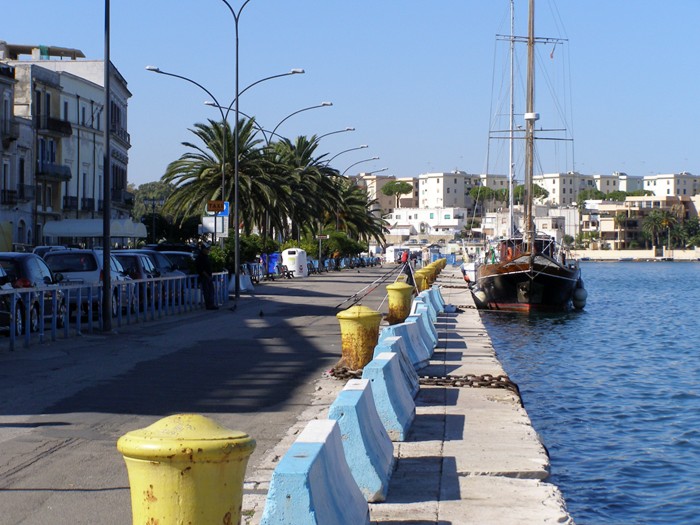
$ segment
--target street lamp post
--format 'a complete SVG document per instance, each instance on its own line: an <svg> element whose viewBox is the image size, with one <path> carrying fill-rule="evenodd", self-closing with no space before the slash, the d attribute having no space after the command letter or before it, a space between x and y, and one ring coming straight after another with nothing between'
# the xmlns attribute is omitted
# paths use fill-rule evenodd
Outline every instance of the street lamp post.
<svg viewBox="0 0 700 525"><path fill-rule="evenodd" d="M275 136L277 130L281 124L291 117L299 113L313 109L324 107L328 107L333 105L332 102L322 102L319 104L303 108L296 111L288 115L279 122L273 129L271 133L272 136Z"/></svg>
<svg viewBox="0 0 700 525"><path fill-rule="evenodd" d="M156 239L155 226L156 228L155 219L155 209L156 205L162 206L164 203L164 199L160 198L161 199L151 198L145 198L143 202L145 206L151 205L152 223L152 241L154 245L156 243Z"/></svg>
<svg viewBox="0 0 700 525"><path fill-rule="evenodd" d="M368 148L369 146L365 144L364 144L357 147L347 149L342 151L338 153L332 157L327 161L326 160L326 165L327 167L330 163L332 161L339 156L345 153L346 153L357 150L362 149Z"/></svg>
<svg viewBox="0 0 700 525"><path fill-rule="evenodd" d="M355 131L355 127L346 127L346 128L339 130L326 133L316 137L316 140L319 141L323 138L330 135L340 133L346 132Z"/></svg>
<svg viewBox="0 0 700 525"><path fill-rule="evenodd" d="M349 166L342 172L341 176L344 176L350 168L357 165L361 163L367 162L380 159L380 157L376 156L374 157L358 161L354 163Z"/></svg>

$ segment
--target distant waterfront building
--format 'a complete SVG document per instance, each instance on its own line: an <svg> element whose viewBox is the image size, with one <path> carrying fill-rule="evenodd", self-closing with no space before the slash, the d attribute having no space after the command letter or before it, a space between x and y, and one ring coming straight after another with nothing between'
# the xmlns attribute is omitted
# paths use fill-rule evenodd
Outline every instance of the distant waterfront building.
<svg viewBox="0 0 700 525"><path fill-rule="evenodd" d="M700 193L700 176L686 172L675 174L661 174L644 176L644 189L653 192L655 196L693 196Z"/></svg>
<svg viewBox="0 0 700 525"><path fill-rule="evenodd" d="M385 217L389 224L390 232L386 237L389 244L403 242L414 236L431 242L448 241L452 239L463 230L469 218L465 208L453 207L445 208L397 208Z"/></svg>

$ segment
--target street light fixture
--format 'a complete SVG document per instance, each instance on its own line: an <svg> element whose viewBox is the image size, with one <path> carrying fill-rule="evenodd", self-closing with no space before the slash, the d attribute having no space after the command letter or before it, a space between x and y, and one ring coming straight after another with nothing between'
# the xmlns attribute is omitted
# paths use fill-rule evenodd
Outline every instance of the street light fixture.
<svg viewBox="0 0 700 525"><path fill-rule="evenodd" d="M316 140L319 141L320 139L333 134L341 133L346 132L355 131L355 127L346 127L344 129L326 133L316 137Z"/></svg>
<svg viewBox="0 0 700 525"><path fill-rule="evenodd" d="M337 157L345 153L357 150L362 149L368 148L369 146L365 144L363 144L358 147L347 149L342 151L338 153L332 157L326 162L326 166Z"/></svg>
<svg viewBox="0 0 700 525"><path fill-rule="evenodd" d="M357 165L361 163L367 162L380 159L380 157L376 156L371 158L370 158L359 161L354 163L349 166L342 172L341 176L344 176L350 168Z"/></svg>
<svg viewBox="0 0 700 525"><path fill-rule="evenodd" d="M270 135L274 136L276 131L279 127L284 122L291 117L299 113L313 109L332 106L334 104L331 102L322 102L316 105L303 108L292 113L288 115L279 122L272 131Z"/></svg>
<svg viewBox="0 0 700 525"><path fill-rule="evenodd" d="M370 175L385 171L386 171L390 168L387 167L385 167L380 169L363 173L366 175Z"/></svg>

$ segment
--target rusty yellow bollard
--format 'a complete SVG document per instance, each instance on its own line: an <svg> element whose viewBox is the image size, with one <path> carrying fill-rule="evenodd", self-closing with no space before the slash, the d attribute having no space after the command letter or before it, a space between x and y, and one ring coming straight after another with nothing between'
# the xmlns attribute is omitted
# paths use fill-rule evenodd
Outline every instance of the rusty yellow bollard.
<svg viewBox="0 0 700 525"><path fill-rule="evenodd" d="M389 310L386 319L390 325L401 323L407 318L410 312L413 291L414 287L406 283L396 282L386 286L388 297L388 306Z"/></svg>
<svg viewBox="0 0 700 525"><path fill-rule="evenodd" d="M340 322L341 336L342 357L338 366L344 366L352 370L359 370L372 360L374 349L378 342L379 328L382 317L380 313L365 306L357 305L335 315Z"/></svg>
<svg viewBox="0 0 700 525"><path fill-rule="evenodd" d="M255 440L249 437L246 433L227 429L210 419L197 414L180 414L164 418L145 428L127 433L118 440L117 447L124 457L127 467L130 484L133 524L185 525L240 524L243 483L248 460L255 447Z"/></svg>
<svg viewBox="0 0 700 525"><path fill-rule="evenodd" d="M423 269L414 272L414 279L418 292L421 292L427 289L427 275Z"/></svg>

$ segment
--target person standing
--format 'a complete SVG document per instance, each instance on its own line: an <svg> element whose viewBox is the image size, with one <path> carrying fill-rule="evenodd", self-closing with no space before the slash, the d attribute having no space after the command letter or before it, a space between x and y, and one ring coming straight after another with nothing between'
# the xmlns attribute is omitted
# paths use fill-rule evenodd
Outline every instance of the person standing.
<svg viewBox="0 0 700 525"><path fill-rule="evenodd" d="M203 243L195 260L195 267L199 278L206 309L209 310L219 310L215 298L215 294L212 276L213 273L211 261L209 256L210 250L210 243Z"/></svg>

